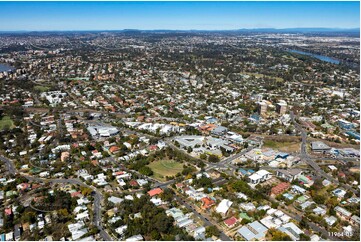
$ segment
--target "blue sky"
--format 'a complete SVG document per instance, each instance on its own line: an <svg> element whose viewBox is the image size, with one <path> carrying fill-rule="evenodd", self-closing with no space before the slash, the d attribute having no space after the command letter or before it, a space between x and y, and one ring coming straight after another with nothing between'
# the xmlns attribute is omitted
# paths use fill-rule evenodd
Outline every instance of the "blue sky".
<svg viewBox="0 0 361 242"><path fill-rule="evenodd" d="M307 27L356 28L360 27L360 2L0 2L0 30L4 31L29 30L109 30L132 29L163 29L186 30L194 29L205 30L220 30L246 28L288 28Z"/></svg>

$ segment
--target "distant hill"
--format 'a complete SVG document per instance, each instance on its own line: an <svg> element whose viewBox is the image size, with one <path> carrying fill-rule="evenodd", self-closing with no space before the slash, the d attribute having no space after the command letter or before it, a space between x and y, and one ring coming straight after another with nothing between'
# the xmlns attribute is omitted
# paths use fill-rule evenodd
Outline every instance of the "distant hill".
<svg viewBox="0 0 361 242"><path fill-rule="evenodd" d="M276 28L245 28L230 30L182 30L160 29L148 30L134 29L112 30L82 30L56 31L52 30L46 31L0 31L0 34L21 34L38 33L48 34L71 33L95 33L106 32L134 34L149 33L284 33L282 34L291 33L313 34L328 35L341 35L360 36L360 28L321 28L284 28L280 29Z"/></svg>
<svg viewBox="0 0 361 242"><path fill-rule="evenodd" d="M281 29L273 28L256 28L252 29L239 29L239 31L246 31L269 32L313 32L360 32L360 28L352 28L346 29L348 28L285 28Z"/></svg>

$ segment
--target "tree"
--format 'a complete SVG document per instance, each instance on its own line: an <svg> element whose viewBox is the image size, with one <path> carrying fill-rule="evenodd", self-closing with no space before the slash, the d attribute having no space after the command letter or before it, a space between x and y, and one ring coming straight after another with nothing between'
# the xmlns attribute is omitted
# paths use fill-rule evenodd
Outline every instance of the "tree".
<svg viewBox="0 0 361 242"><path fill-rule="evenodd" d="M139 171L140 173L147 176L151 176L153 175L153 171L148 166L144 166L140 168Z"/></svg>
<svg viewBox="0 0 361 242"><path fill-rule="evenodd" d="M304 228L308 229L309 227L308 223L305 217L303 215L302 218L300 222L300 226Z"/></svg>
<svg viewBox="0 0 361 242"><path fill-rule="evenodd" d="M336 197L332 197L328 199L326 203L326 204L329 208L334 207L339 203L339 202Z"/></svg>
<svg viewBox="0 0 361 242"><path fill-rule="evenodd" d="M313 200L318 204L325 204L326 199L327 199L325 195L319 194L315 194L317 195L313 196Z"/></svg>
<svg viewBox="0 0 361 242"><path fill-rule="evenodd" d="M168 188L166 188L160 196L162 200L169 202L171 202L173 200L174 196L173 190Z"/></svg>
<svg viewBox="0 0 361 242"><path fill-rule="evenodd" d="M152 230L151 235L150 233L151 238L153 241L158 240L162 239L161 238L161 236L157 230Z"/></svg>
<svg viewBox="0 0 361 242"><path fill-rule="evenodd" d="M218 156L216 155L211 154L210 156L209 154L208 161L209 162L214 163L218 163L220 160Z"/></svg>
<svg viewBox="0 0 361 242"><path fill-rule="evenodd" d="M300 240L303 241L310 241L311 239L309 236L303 233L301 234L300 235Z"/></svg>
<svg viewBox="0 0 361 242"><path fill-rule="evenodd" d="M87 187L82 187L81 190L82 195L87 196L91 194L92 193L92 189Z"/></svg>
<svg viewBox="0 0 361 242"><path fill-rule="evenodd" d="M200 154L200 159L206 160L207 159L207 155L205 153L201 153L203 154Z"/></svg>
<svg viewBox="0 0 361 242"><path fill-rule="evenodd" d="M272 202L271 207L275 209L277 209L279 205L279 203L277 202Z"/></svg>
<svg viewBox="0 0 361 242"><path fill-rule="evenodd" d="M208 226L206 229L206 236L209 237L216 236L214 237L219 237L220 233L220 232L216 226L212 225L213 226Z"/></svg>
<svg viewBox="0 0 361 242"><path fill-rule="evenodd" d="M203 176L199 178L194 180L193 183L195 187L211 188L213 187L213 183L211 178L207 178L206 176Z"/></svg>
<svg viewBox="0 0 361 242"><path fill-rule="evenodd" d="M271 241L290 241L292 240L289 235L274 228L272 228L268 230L267 234L272 237Z"/></svg>

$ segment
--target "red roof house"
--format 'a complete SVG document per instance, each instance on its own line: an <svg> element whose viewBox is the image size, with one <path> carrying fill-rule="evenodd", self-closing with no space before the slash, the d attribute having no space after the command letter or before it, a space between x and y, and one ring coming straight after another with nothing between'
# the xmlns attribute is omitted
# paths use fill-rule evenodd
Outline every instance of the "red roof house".
<svg viewBox="0 0 361 242"><path fill-rule="evenodd" d="M129 183L129 185L134 186L139 186L138 182L135 180L131 180Z"/></svg>
<svg viewBox="0 0 361 242"><path fill-rule="evenodd" d="M208 209L215 204L215 201L207 197L205 197L200 200L204 203L202 205L202 209Z"/></svg>
<svg viewBox="0 0 361 242"><path fill-rule="evenodd" d="M271 193L275 195L278 195L282 193L287 190L290 186L290 183L286 182L282 182L271 189Z"/></svg>
<svg viewBox="0 0 361 242"><path fill-rule="evenodd" d="M109 148L109 150L111 153L115 153L115 152L119 151L119 147L115 146L113 146Z"/></svg>
<svg viewBox="0 0 361 242"><path fill-rule="evenodd" d="M152 197L160 194L164 192L163 191L161 188L157 188L153 189L149 191L148 190L148 195Z"/></svg>
<svg viewBox="0 0 361 242"><path fill-rule="evenodd" d="M234 216L224 221L225 225L228 227L232 227L236 224L238 220L234 217Z"/></svg>

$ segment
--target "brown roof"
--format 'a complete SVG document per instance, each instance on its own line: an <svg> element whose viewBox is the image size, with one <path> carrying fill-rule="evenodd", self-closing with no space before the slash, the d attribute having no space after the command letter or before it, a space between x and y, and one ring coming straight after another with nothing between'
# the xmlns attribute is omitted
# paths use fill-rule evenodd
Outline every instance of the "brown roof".
<svg viewBox="0 0 361 242"><path fill-rule="evenodd" d="M207 209L214 205L215 203L215 201L207 197L205 197L200 200L203 202L202 207L203 209Z"/></svg>
<svg viewBox="0 0 361 242"><path fill-rule="evenodd" d="M283 192L289 188L290 187L290 183L284 182L281 183L271 189L271 193L277 195Z"/></svg>
<svg viewBox="0 0 361 242"><path fill-rule="evenodd" d="M156 188L154 189L153 189L149 191L148 192L149 196L154 197L152 196L158 195L164 192L163 191L161 188Z"/></svg>
<svg viewBox="0 0 361 242"><path fill-rule="evenodd" d="M230 227L234 225L237 221L237 220L234 216L224 221L225 224Z"/></svg>

